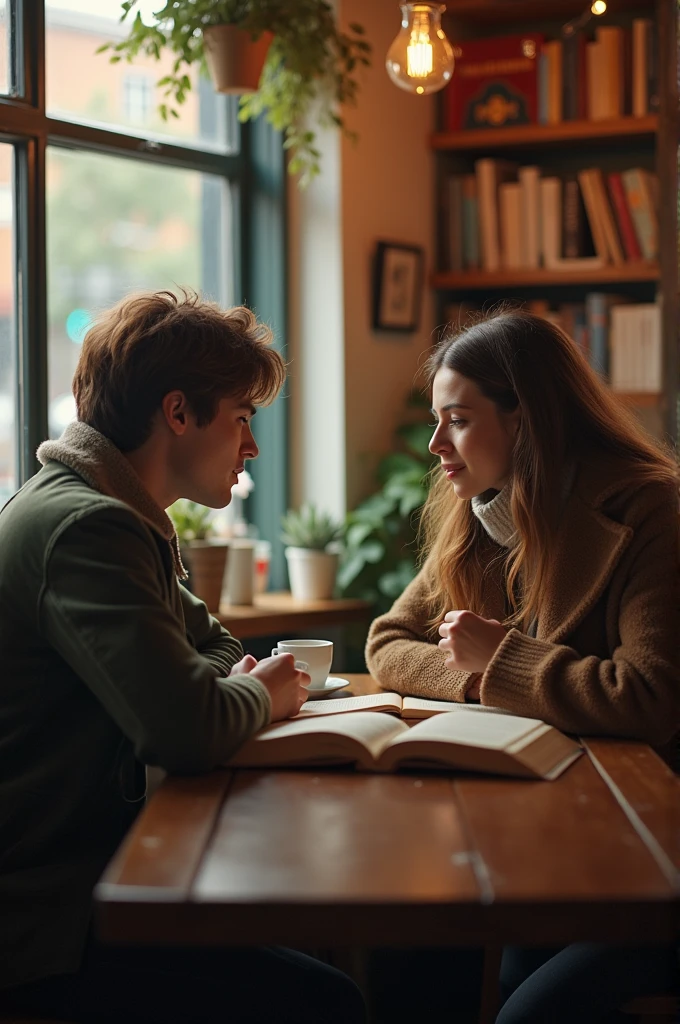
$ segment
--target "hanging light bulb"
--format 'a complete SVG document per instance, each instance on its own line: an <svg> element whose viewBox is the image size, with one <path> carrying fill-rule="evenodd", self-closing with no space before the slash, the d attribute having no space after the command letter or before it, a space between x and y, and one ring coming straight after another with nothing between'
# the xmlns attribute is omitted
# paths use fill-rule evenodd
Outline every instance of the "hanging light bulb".
<svg viewBox="0 0 680 1024"><path fill-rule="evenodd" d="M450 81L454 67L454 53L441 27L441 16L446 8L442 3L401 3L402 18L400 31L388 50L386 61L386 69L391 80L399 87L419 95L428 94L440 90Z"/></svg>

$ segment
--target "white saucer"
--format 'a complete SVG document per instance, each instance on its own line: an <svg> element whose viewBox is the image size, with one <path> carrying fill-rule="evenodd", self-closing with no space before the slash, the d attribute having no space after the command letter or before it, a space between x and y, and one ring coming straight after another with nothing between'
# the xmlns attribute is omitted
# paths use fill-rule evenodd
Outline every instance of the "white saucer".
<svg viewBox="0 0 680 1024"><path fill-rule="evenodd" d="M330 676L327 679L323 688L307 688L308 698L312 700L317 699L323 699L337 691L345 688L350 685L349 680L340 677Z"/></svg>

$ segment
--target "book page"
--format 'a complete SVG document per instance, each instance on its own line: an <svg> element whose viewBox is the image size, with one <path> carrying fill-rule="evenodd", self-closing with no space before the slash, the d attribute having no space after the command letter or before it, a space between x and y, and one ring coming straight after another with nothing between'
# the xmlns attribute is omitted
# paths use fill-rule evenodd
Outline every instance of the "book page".
<svg viewBox="0 0 680 1024"><path fill-rule="evenodd" d="M481 714L466 707L455 714L436 715L412 727L407 734L396 738L394 742L400 744L419 741L447 742L488 749L504 750L511 746L515 748L523 740L529 739L533 733L546 728L545 724L539 720L494 713Z"/></svg>
<svg viewBox="0 0 680 1024"><path fill-rule="evenodd" d="M444 701L414 697L404 697L402 701L402 717L406 719L413 719L428 718L435 714L456 711L471 711L475 713L481 712L511 715L509 711L491 706L459 702Z"/></svg>
<svg viewBox="0 0 680 1024"><path fill-rule="evenodd" d="M408 732L408 726L392 716L365 712L353 712L329 716L288 720L268 726L245 744L227 764L234 766L273 766L289 764L312 763L316 764L357 762L368 768L384 749L403 732Z"/></svg>
<svg viewBox="0 0 680 1024"><path fill-rule="evenodd" d="M313 700L306 701L294 720L306 718L358 711L377 711L394 713L399 715L402 707L402 699L400 695L395 693L382 693L361 696L341 698L333 698L325 701Z"/></svg>

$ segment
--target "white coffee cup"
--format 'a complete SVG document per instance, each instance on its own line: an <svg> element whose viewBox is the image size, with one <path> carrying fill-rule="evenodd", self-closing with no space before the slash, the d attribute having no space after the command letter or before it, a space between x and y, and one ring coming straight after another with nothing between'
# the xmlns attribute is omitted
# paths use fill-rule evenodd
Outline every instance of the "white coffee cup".
<svg viewBox="0 0 680 1024"><path fill-rule="evenodd" d="M308 664L307 670L311 679L309 689L323 689L331 667L333 655L333 642L325 640L285 640L278 642L277 647L272 650L272 655L287 653L292 654L296 660L300 659Z"/></svg>

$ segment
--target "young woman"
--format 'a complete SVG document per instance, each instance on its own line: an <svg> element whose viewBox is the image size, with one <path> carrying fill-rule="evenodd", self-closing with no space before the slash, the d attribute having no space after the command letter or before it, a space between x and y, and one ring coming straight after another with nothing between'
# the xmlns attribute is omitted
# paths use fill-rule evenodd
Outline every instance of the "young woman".
<svg viewBox="0 0 680 1024"><path fill-rule="evenodd" d="M680 516L677 463L644 433L588 364L576 345L557 327L525 311L507 311L485 319L442 341L428 361L435 426L429 448L440 461L422 516L424 559L420 572L387 614L375 620L367 640L366 659L370 672L387 689L441 699L479 702L543 720L570 733L631 737L662 747L680 730ZM530 992L514 1002L523 1009L503 1020L599 1020L564 1004L564 1016L540 1016L555 989L544 984L542 1010L532 1016ZM509 950L505 965L506 995L539 965ZM567 974L573 986L602 948L580 957L572 946ZM645 965L637 988L644 993L650 969ZM617 984L611 986L611 1010L617 1006Z"/></svg>

